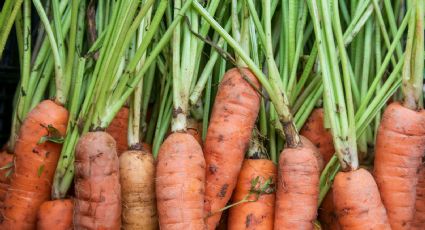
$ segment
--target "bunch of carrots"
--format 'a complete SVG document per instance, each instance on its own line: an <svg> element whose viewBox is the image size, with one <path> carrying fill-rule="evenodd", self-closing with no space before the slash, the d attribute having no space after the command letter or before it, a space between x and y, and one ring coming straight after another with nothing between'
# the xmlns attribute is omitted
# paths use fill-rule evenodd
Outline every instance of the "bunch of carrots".
<svg viewBox="0 0 425 230"><path fill-rule="evenodd" d="M16 33L20 64L20 77L14 98L9 139L0 152L0 229L44 230L55 229L192 229L196 230L227 229L330 229L425 229L425 121L423 98L425 1L367 0L344 1L332 0L243 1L153 0L104 1L84 0L63 1L55 0L5 0L0 11L0 59L11 33Z"/></svg>

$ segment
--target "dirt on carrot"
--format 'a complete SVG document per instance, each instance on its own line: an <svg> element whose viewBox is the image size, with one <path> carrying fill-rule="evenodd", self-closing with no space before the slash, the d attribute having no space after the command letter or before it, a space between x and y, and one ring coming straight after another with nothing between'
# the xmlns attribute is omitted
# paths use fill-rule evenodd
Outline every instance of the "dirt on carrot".
<svg viewBox="0 0 425 230"><path fill-rule="evenodd" d="M4 202L4 208L2 212L3 219L0 228L3 229L34 229L36 225L37 212L40 205L45 201L49 200L50 196L52 182L57 163L61 150L62 145L49 140L42 140L47 137L59 139L65 135L68 117L68 111L63 107L50 100L45 100L40 103L28 114L26 119L23 121L15 147L14 172L11 178L11 183Z"/></svg>
<svg viewBox="0 0 425 230"><path fill-rule="evenodd" d="M73 217L73 201L70 199L60 199L62 200L45 201L40 207L38 211L37 222L37 230L49 230L53 229L58 230L69 230L73 227L72 223Z"/></svg>
<svg viewBox="0 0 425 230"><path fill-rule="evenodd" d="M390 224L393 229L410 229L411 223L413 219L416 195L416 187L418 179L418 171L422 157L425 151L425 110L418 111L414 111L404 107L399 102L394 102L387 107L385 111L378 131L376 143L376 149L374 165L374 176L380 192L382 200L387 211Z"/></svg>
<svg viewBox="0 0 425 230"><path fill-rule="evenodd" d="M246 68L239 69L234 67L226 72L220 84L214 104L204 146L204 153L207 166L206 170L205 203L205 216L208 216L207 221L208 229L214 229L220 220L221 212L217 212L227 204L236 185L237 179L243 160L245 152L248 150L250 139L260 107L260 96L254 87L259 88L259 84L255 76Z"/></svg>
<svg viewBox="0 0 425 230"><path fill-rule="evenodd" d="M251 202L246 202L232 207L229 212L228 227L229 230L236 230L247 229L256 230L265 229L263 230L273 229L274 215L275 193L274 189L277 171L276 166L271 160L263 159L245 159L240 172L235 190L232 199L232 204L244 200L248 200Z"/></svg>
<svg viewBox="0 0 425 230"><path fill-rule="evenodd" d="M169 229L200 230L206 229L203 212L204 203L205 169L205 160L204 160L201 147L192 135L185 133L179 133L175 132L168 137L161 146L158 155L156 170L156 195L160 230L167 230Z"/></svg>
<svg viewBox="0 0 425 230"><path fill-rule="evenodd" d="M320 164L316 158L319 154L317 148L306 138L301 136L301 141L302 145L296 148L287 148L282 151L279 160L276 200L274 229L314 229L313 222L316 220L319 191L319 180L321 168Z"/></svg>
<svg viewBox="0 0 425 230"><path fill-rule="evenodd" d="M100 132L90 132L82 136L78 142L76 147L75 166L75 186L74 215L73 220L75 229L92 229L119 230L121 227L121 188L119 178L119 162L116 150L116 145L114 139L108 133L99 131Z"/></svg>

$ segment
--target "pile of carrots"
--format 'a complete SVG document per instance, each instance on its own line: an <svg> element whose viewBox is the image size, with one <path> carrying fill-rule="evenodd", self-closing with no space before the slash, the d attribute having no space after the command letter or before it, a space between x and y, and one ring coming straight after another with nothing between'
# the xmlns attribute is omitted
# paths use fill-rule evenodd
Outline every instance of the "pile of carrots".
<svg viewBox="0 0 425 230"><path fill-rule="evenodd" d="M425 1L369 0L344 1L332 0L243 1L153 0L104 1L84 0L5 0L0 11L0 61L8 54L2 52L8 40L17 39L20 65L20 77L14 98L9 139L0 152L0 229L32 230L105 229L188 229L201 230L224 229L238 230L309 229L378 229L425 229L425 178L424 41Z"/></svg>

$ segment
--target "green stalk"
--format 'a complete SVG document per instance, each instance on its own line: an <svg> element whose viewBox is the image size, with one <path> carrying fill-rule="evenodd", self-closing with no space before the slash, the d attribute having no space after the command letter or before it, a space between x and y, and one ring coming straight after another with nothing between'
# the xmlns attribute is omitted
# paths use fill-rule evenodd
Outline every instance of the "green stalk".
<svg viewBox="0 0 425 230"><path fill-rule="evenodd" d="M57 45L55 37L46 14L41 4L40 0L33 0L34 5L36 9L45 28L47 36L48 36L53 55L55 62L55 69L56 91L56 102L62 105L65 105L66 101L65 88L64 90L65 85L63 71L63 66L61 57L59 53L58 45Z"/></svg>
<svg viewBox="0 0 425 230"><path fill-rule="evenodd" d="M15 0L15 3L11 12L8 16L6 11L4 13L2 9L2 16L0 20L0 48L0 58L1 58L10 32L16 17L20 9L23 2L23 0ZM7 2L6 3L11 4L11 2ZM8 8L8 5L6 5L6 9Z"/></svg>
<svg viewBox="0 0 425 230"><path fill-rule="evenodd" d="M423 0L416 0L411 2L412 4L413 13L410 17L407 40L405 55L406 58L404 63L402 77L403 85L402 89L404 98L404 107L414 110L423 109L423 100L422 96L423 92L424 58L424 6Z"/></svg>

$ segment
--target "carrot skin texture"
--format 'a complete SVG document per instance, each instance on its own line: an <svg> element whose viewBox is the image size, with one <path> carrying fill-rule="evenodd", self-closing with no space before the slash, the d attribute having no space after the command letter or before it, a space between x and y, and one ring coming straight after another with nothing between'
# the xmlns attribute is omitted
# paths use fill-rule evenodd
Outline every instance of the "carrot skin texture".
<svg viewBox="0 0 425 230"><path fill-rule="evenodd" d="M205 160L204 160L201 147L192 135L185 133L174 133L167 137L161 146L158 154L156 170L156 189L157 205L160 229L163 230L199 230L206 229L203 213L204 198L205 166Z"/></svg>
<svg viewBox="0 0 425 230"><path fill-rule="evenodd" d="M134 229L143 229L148 230L153 229L157 229L158 223L155 195L155 184L154 180L155 174L155 168L153 156L150 152L134 150L124 152L119 158L120 162L120 177L122 201L122 227L127 230Z"/></svg>
<svg viewBox="0 0 425 230"><path fill-rule="evenodd" d="M425 148L425 110L418 111L414 111L404 107L399 102L394 102L387 107L384 113L378 132L376 144L376 149L374 165L374 174L384 205L386 208L388 216L392 229L396 230L401 229L410 229L411 223L413 219L416 195L416 187L418 178L417 174Z"/></svg>
<svg viewBox="0 0 425 230"><path fill-rule="evenodd" d="M318 151L316 147L306 138L301 136L302 145L296 148L287 148L283 150L279 158L279 163L277 189L276 196L275 219L274 229L314 229L313 221L317 218L317 210L319 191L319 180L321 168L320 164L317 159Z"/></svg>
<svg viewBox="0 0 425 230"><path fill-rule="evenodd" d="M339 172L336 176L333 185L333 199L339 223L342 229L354 230L375 229L391 229L386 212L385 208L382 203L378 189L372 175L365 169L361 168L357 170L348 172Z"/></svg>
<svg viewBox="0 0 425 230"><path fill-rule="evenodd" d="M260 95L243 76L247 77L252 84L259 88L259 84L255 76L246 68L241 69L244 74L242 75L236 67L226 72L219 87L215 100L208 129L204 146L204 153L207 166L206 170L205 203L205 216L208 216L207 221L208 229L215 229L220 219L222 212L219 212L210 217L212 213L216 212L225 206L229 200L236 185L238 175L243 161L244 155L249 146L250 139L260 107Z"/></svg>
<svg viewBox="0 0 425 230"><path fill-rule="evenodd" d="M424 162L423 162L420 167L418 175L418 183L416 189L416 195L415 212L412 227L413 230L419 230L424 228L425 224L425 166Z"/></svg>
<svg viewBox="0 0 425 230"><path fill-rule="evenodd" d="M125 107L122 107L118 112L106 130L106 132L112 136L116 142L118 156L119 156L128 149L128 126L129 112L129 108Z"/></svg>
<svg viewBox="0 0 425 230"><path fill-rule="evenodd" d="M272 230L274 221L274 213L275 193L261 194L257 201L243 203L232 207L229 212L228 229L231 230L241 230L245 229L250 230ZM258 177L261 184L264 184L265 181L271 178L275 185L276 176L277 172L276 167L272 161L265 159L245 159L239 175L237 184L232 199L233 204L245 198L249 194L251 187L251 182ZM247 199L251 200L255 200L255 195L252 195Z"/></svg>
<svg viewBox="0 0 425 230"><path fill-rule="evenodd" d="M73 207L73 201L70 199L65 199L63 200L56 200L44 202L40 207L38 212L37 223L37 230L49 230L53 229L58 230L68 230L72 229Z"/></svg>
<svg viewBox="0 0 425 230"><path fill-rule="evenodd" d="M11 179L11 183L4 202L4 208L1 213L3 218L0 229L34 229L36 225L37 212L39 207L42 203L50 198L51 186L56 166L61 150L62 145L48 141L38 144L41 138L48 135L48 131L46 127L50 125L57 129L61 136L65 135L68 117L68 113L66 109L50 100L45 100L41 102L28 114L21 127L18 139L15 147L14 170Z"/></svg>
<svg viewBox="0 0 425 230"><path fill-rule="evenodd" d="M81 137L77 144L75 162L75 203L73 220L75 229L91 229L114 230L119 230L121 226L121 188L119 180L119 162L116 150L115 140L108 133L99 131L100 132L88 132Z"/></svg>
<svg viewBox="0 0 425 230"><path fill-rule="evenodd" d="M316 108L311 114L301 130L300 129L300 134L308 139L316 146L323 158L325 166L327 164L335 152L332 135L330 131L324 127L324 112L322 108Z"/></svg>
<svg viewBox="0 0 425 230"><path fill-rule="evenodd" d="M3 207L3 202L6 196L8 188L9 188L10 184L10 175L8 178L7 174L9 170L13 170L13 166L10 168L0 170L0 208ZM6 166L11 163L13 163L13 155L8 153L7 151L4 151L0 153L0 167L2 167Z"/></svg>

